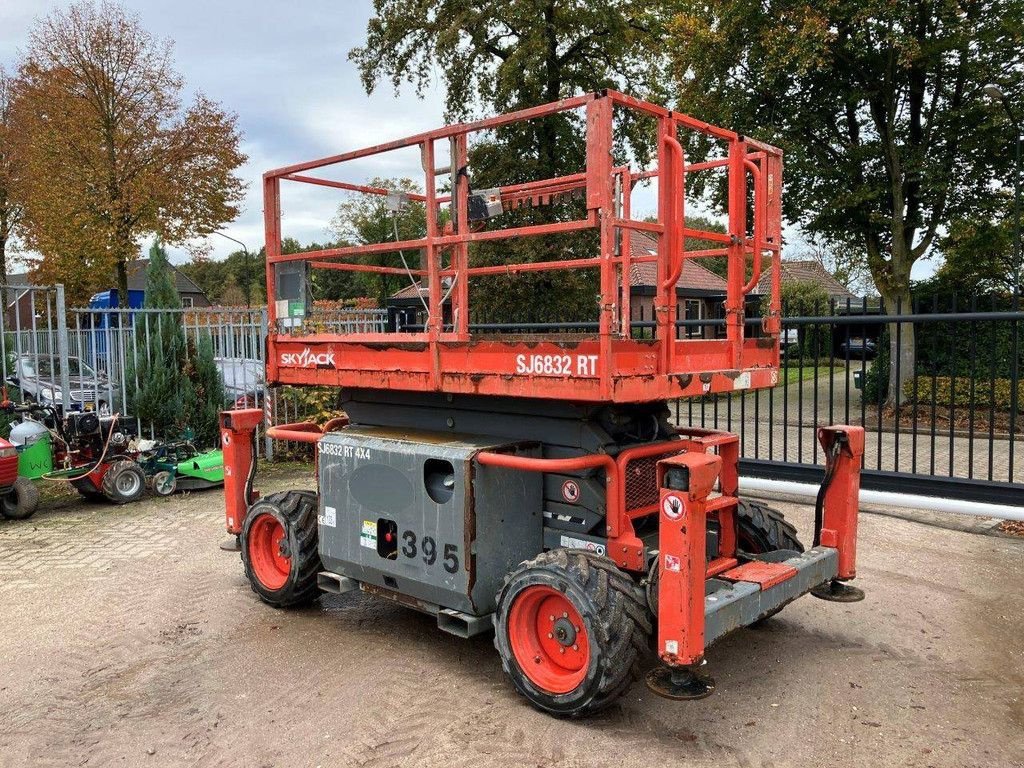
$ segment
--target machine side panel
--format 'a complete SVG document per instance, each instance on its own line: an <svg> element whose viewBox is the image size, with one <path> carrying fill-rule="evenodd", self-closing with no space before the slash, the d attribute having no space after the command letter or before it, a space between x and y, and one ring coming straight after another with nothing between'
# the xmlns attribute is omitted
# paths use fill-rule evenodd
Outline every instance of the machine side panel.
<svg viewBox="0 0 1024 768"><path fill-rule="evenodd" d="M539 478L521 478L522 473L491 468L474 482L473 456L482 449L508 449L508 444L492 439L372 427L354 427L326 434L318 443L320 488L320 544L322 560L328 571L430 603L476 615L490 612L505 572L493 553L499 550L517 563L541 551L541 488ZM477 520L481 500L473 498L476 492L484 493L489 514ZM528 519L535 519L536 534L529 535ZM535 517L522 518L521 511L537 509ZM515 510L515 517L503 510Z"/></svg>
<svg viewBox="0 0 1024 768"><path fill-rule="evenodd" d="M523 561L531 559L543 551L543 508L542 478L540 474L474 463L473 488L476 534L473 550L477 579L473 587L473 600L478 613L493 613L497 594L504 582L504 577ZM518 451L519 455L540 457L539 448L527 451Z"/></svg>

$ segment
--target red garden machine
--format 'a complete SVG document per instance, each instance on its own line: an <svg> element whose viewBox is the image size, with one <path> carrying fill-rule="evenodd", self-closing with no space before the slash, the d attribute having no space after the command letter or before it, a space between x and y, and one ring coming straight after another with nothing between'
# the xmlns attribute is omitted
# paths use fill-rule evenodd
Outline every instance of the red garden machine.
<svg viewBox="0 0 1024 768"><path fill-rule="evenodd" d="M253 488L258 409L222 414L228 532L239 536L245 573L258 597L277 608L306 605L321 593L369 592L436 616L440 629L465 637L494 630L495 645L511 682L535 707L559 715L580 716L600 710L629 688L650 648L659 658L646 681L657 694L682 699L708 695L714 682L703 669L706 648L732 630L759 622L806 592L833 601L856 601L863 593L845 583L854 577L862 429L838 425L818 430L827 460L810 549L776 510L738 497L738 436L674 423L667 403L677 398L744 392L778 383L780 328L779 269L756 313L747 297L759 282L764 258L780 258L782 153L771 146L617 92L603 91L267 172L264 179L269 317L267 380L274 385L340 387L347 418L321 428L309 423L272 426L270 437L315 444L318 489L280 492L260 499ZM425 237L391 242L282 254L281 198L290 186L312 186L384 198L394 212L414 201L426 211ZM540 328L471 323L471 296L479 278L548 270L590 270L599 288L592 324ZM480 189L474 186L469 143L512 124L555 116L585 133L585 169L571 175ZM424 305L414 324L353 325L316 308L309 291L317 272L341 270L407 277ZM327 168L403 150L420 160L424 192L402 193L336 180ZM729 270L720 321L686 317L680 310L676 285L688 261L723 256ZM726 233L692 229L684 216L685 182L695 173L722 174L729 208ZM643 171L622 160L615 130L625 121L650 127L658 167ZM538 249L545 259L492 260L496 242L559 237L595 247ZM650 324L633 323L637 266L656 274ZM682 145L696 134L713 150L705 161L688 163ZM630 213L640 190L649 190L658 216L641 220ZM533 221L509 213L523 206L563 206ZM490 242L491 260L475 258L484 242ZM652 248L634 248L630 240L643 238Z"/></svg>

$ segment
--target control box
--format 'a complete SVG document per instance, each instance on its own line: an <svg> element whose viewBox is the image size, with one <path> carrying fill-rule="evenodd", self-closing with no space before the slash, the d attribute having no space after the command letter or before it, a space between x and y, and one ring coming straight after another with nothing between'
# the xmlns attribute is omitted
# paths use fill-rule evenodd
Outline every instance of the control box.
<svg viewBox="0 0 1024 768"><path fill-rule="evenodd" d="M505 575L521 562L537 555L543 549L543 491L541 474L481 465L474 458L482 451L498 451L539 458L540 447L532 443L510 443L507 439L369 426L352 426L324 435L317 444L320 497L319 528L321 558L326 570L395 593L429 612L443 607L478 617L492 612Z"/></svg>

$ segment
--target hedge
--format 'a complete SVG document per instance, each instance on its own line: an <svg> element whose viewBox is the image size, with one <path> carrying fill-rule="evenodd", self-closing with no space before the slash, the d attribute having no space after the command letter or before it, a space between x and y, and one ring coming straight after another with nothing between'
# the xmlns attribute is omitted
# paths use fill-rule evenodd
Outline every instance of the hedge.
<svg viewBox="0 0 1024 768"><path fill-rule="evenodd" d="M1003 378L991 379L974 379L974 390L972 399L971 385L972 379L967 377L929 376L918 376L904 384L903 392L908 401L931 405L934 385L934 401L939 406L971 408L990 408L994 404L995 408L1001 410L1009 410L1011 403L1012 388L1010 379ZM1024 406L1024 380L1017 382L1017 406L1019 412Z"/></svg>

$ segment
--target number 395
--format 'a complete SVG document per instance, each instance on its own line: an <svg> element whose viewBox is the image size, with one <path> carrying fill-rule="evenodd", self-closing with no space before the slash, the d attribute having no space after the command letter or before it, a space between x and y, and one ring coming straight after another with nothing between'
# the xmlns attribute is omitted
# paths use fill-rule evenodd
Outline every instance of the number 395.
<svg viewBox="0 0 1024 768"><path fill-rule="evenodd" d="M401 551L403 556L409 559L421 558L422 562L429 566L434 566L440 557L445 571L452 574L456 573L459 567L458 548L456 544L444 543L443 552L439 552L438 545L434 538L428 535L423 536L419 542L416 533L411 530L407 530L402 533L403 545Z"/></svg>

